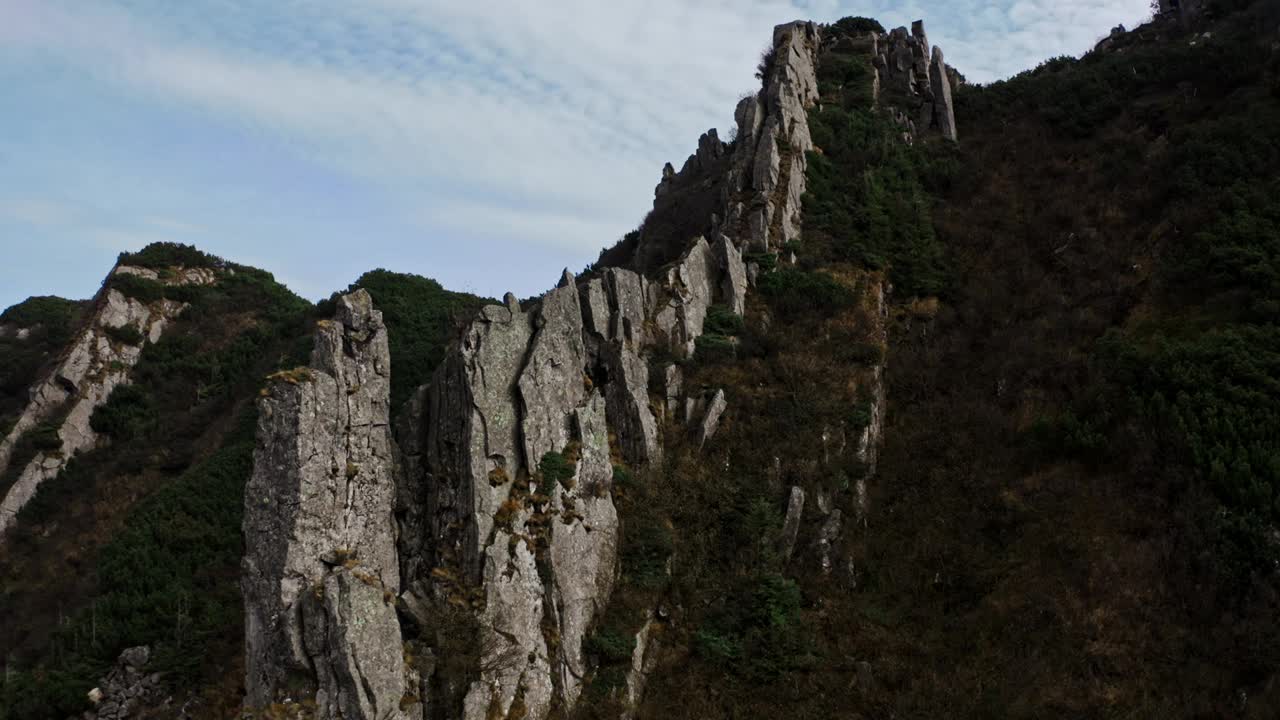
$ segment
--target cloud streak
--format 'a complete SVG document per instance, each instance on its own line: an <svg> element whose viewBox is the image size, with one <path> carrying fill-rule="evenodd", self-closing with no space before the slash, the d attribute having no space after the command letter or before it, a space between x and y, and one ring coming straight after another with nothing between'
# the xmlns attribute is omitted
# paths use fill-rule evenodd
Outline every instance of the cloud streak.
<svg viewBox="0 0 1280 720"><path fill-rule="evenodd" d="M1138 20L1146 0L839 2L824 0L794 4L777 0L501 3L401 0L333 3L298 0L245 4L217 0L193 0L179 4L141 0L83 3L48 0L0 0L0 67L53 68L109 95L127 114L158 107L188 113L247 132L260 142L319 165L385 198L397 222L426 236L463 236L500 247L523 243L545 249L548 257L525 293L550 282L553 264L580 264L636 224L647 208L663 161L680 164L702 130L728 126L736 99L755 85L750 73L773 25L800 17L828 21L847 14L870 14L895 25L925 16L932 39L971 80L988 81L1027 67L1051 55L1082 51L1114 24ZM218 216L176 217L171 208L159 207L152 214L219 231ZM0 185L0 204L12 202Z"/></svg>

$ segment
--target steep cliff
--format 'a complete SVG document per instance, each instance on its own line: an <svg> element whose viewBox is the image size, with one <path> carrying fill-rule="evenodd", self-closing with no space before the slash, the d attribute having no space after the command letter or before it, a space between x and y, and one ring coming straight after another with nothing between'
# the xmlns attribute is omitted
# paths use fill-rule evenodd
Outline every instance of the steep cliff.
<svg viewBox="0 0 1280 720"><path fill-rule="evenodd" d="M655 193L655 209L637 236L620 246L631 258L576 278L566 271L557 288L523 306L511 296L476 313L429 383L401 411L401 464L370 475L363 493L379 498L373 517L385 514L395 476L398 567L390 577L386 549L377 550L373 574L388 593L399 596L407 654L430 659L409 664L408 712L433 718L560 717L570 714L597 674L594 640L620 576L621 514L614 498L616 477L654 476L682 466L683 458L666 464L667 448L707 448L734 409L738 390L706 385L705 358L735 353L745 315L767 326L770 312L751 300L752 283L766 283L765 293L788 292L774 280L784 248L794 264L810 154L815 151L808 116L819 97L818 65L823 42L817 25L798 21L776 28L761 91L739 103L731 145L709 130L679 173L668 167ZM261 708L283 697L315 697L322 717L347 717L319 670L331 651L304 641L308 588L327 587L334 548L364 556L336 539L347 526L330 505L314 512L286 497L344 496L343 491L310 489L341 481L341 468L365 465L308 449L346 446L340 413L322 399L335 393L318 358L274 385L260 412L259 447L245 525L250 544L245 569L250 706ZM858 489L875 462L885 404L882 355L847 390L865 398L865 417L824 426L822 464L860 463ZM883 277L822 278L864 314L848 320L882 346L886 311ZM634 710L660 644L653 630L665 621L648 609L649 622L627 631L638 651L624 689L600 681L601 692ZM842 520L831 497L820 493L822 536L812 556L830 573ZM363 344L348 342L360 365L386 369L384 354L360 359ZM400 688L403 667L387 665L370 670ZM290 669L313 678L308 688L283 689ZM357 398L382 388L361 383L344 387ZM712 239L674 234L677 228L704 228ZM375 337L380 330L343 321L344 328ZM794 487L793 515L802 511L804 493ZM788 533L794 546L799 520L791 518ZM394 616L387 609L384 632L392 635Z"/></svg>
<svg viewBox="0 0 1280 720"><path fill-rule="evenodd" d="M390 362L386 329L367 292L359 291L338 298L335 318L318 322L310 365L273 375L259 402L254 474L245 489L243 593L245 600L246 708L264 710L279 702L310 705L320 718L400 718L400 703L406 692L399 625L393 603L400 586L392 515L397 467L389 420Z"/></svg>

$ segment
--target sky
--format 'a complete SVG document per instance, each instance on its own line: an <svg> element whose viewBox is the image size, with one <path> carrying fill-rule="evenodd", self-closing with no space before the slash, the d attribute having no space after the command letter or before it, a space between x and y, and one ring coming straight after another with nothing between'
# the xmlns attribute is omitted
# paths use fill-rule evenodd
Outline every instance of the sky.
<svg viewBox="0 0 1280 720"><path fill-rule="evenodd" d="M850 14L877 17L888 29L923 17L930 38L973 83L1002 79L1053 56L1082 54L1118 23L1134 26L1148 17L1148 0L697 0L180 0L0 0L0 309L32 295L92 296L119 253L157 241L185 242L230 260L267 269L299 295L315 300L345 288L364 271L381 267L433 277L449 288L497 297L509 290L524 298L554 286L563 267L579 270L638 223L650 208L663 163L683 164L701 133L714 126L727 138L736 101L757 86L753 71L774 25L800 18L828 22Z"/></svg>

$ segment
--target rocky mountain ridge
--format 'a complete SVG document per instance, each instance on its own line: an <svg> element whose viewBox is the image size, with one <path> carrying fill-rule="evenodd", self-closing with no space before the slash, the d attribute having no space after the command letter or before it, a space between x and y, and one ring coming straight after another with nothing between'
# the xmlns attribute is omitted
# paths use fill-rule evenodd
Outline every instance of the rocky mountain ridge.
<svg viewBox="0 0 1280 720"><path fill-rule="evenodd" d="M316 397L335 394L326 389L340 344L329 333L379 333L353 317L378 317L359 293L339 299L339 317L319 330L312 366L278 379L261 403L258 462L246 507L246 595L250 654L249 705L263 707L299 691L282 692L279 678L298 671L318 673L301 697L315 693L322 717L452 716L452 705L466 718L523 717L539 719L571 711L592 674L582 646L609 601L618 563L618 516L611 495L615 467L640 468L662 464L665 434L689 431L705 444L733 403L723 390L682 388L679 360L695 356L711 311L742 317L750 287L763 270L742 254L777 252L799 237L807 152L814 150L806 115L818 98L817 61L822 42L818 25L796 21L774 29L772 63L760 94L742 99L735 114L738 127L731 147L710 130L678 174L668 165L655 192L655 208L668 193L719 170L720 199L708 219L714 241L699 237L672 263L648 276L624 267L609 267L578 279L566 271L558 287L524 308L512 297L480 311L438 371L405 408L398 463L381 451L372 458L326 460L305 448L352 445L354 429L320 443L315 418L342 417ZM475 612L479 625L479 674L458 685L427 671L404 685L405 666L396 659L352 669L350 657L370 657L394 635L395 614L367 589L370 616L382 629L344 638L336 610L326 610L330 635L306 635L308 611L288 610L313 587L327 598L354 583L340 567L345 563L366 573L424 629L437 624L440 605L458 605ZM383 498L376 511L356 513L378 539L339 540L356 496L341 490L344 478L377 478L384 493L397 476L396 533ZM650 622L640 632L626 695L636 703L653 645ZM386 352L365 355L348 337L342 362L369 377L386 373ZM849 447L873 464L884 400L882 386L875 391L875 419ZM327 498L328 516L288 502L264 500L282 492ZM385 382L347 385L348 404L371 393L374 407L386 402ZM319 669L344 652L349 664L336 686ZM297 555L312 571L287 570L271 557ZM364 695L366 704L339 712L332 699ZM262 628L282 622L283 639L262 644ZM640 243L632 264L662 255ZM399 567L388 559L387 542L398 536ZM404 686L406 701L392 712L391 697ZM385 414L363 421L382 433ZM338 490L308 490L314 483L338 483ZM248 592L259 583L282 591ZM281 521L294 530L265 531ZM321 580L330 565L337 580Z"/></svg>
<svg viewBox="0 0 1280 720"><path fill-rule="evenodd" d="M0 478L10 471L16 476L6 488L0 506L0 542L5 531L44 481L56 477L77 453L90 449L100 441L90 422L94 410L103 405L116 387L129 382L129 373L146 345L158 342L168 324L187 307L183 302L164 298L144 299L128 296L111 282L117 279L139 278L168 287L207 286L217 282L218 272L212 269L172 267L161 272L151 268L116 265L96 298L80 333L51 370L31 391L29 403L0 443ZM20 457L22 468L9 468L23 436L46 422L53 435L30 457Z"/></svg>

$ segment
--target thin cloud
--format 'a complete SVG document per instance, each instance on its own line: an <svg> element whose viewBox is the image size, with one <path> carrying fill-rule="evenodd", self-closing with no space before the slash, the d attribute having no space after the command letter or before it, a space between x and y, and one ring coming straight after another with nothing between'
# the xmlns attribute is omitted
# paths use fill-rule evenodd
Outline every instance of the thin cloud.
<svg viewBox="0 0 1280 720"><path fill-rule="evenodd" d="M0 0L0 67L59 68L49 77L70 78L141 118L161 107L197 113L203 121L234 127L385 198L402 223L426 235L543 249L546 269L583 263L635 225L647 209L663 162L680 165L701 132L715 126L727 132L736 100L756 84L751 72L774 24L801 18L829 21L850 13L878 17L890 27L925 17L931 38L971 81L990 81L1032 66L1049 56L1083 52L1114 24L1138 22L1146 12L1147 0L890 1L662 0L615 2L474 3L451 0L367 0L358 4L291 0L234 7L222 2L143 3ZM157 236L225 236L231 227L217 209L192 203L178 209L157 204L145 214L178 224L159 226L145 219L79 228L106 242ZM265 227L288 227L295 243L314 242L305 208L281 205ZM17 221L67 219L29 206L22 220L0 185L0 215ZM485 269L458 267L453 285ZM71 166L40 169L40 175L77 174ZM91 199L101 209L125 205L113 197ZM185 187L184 197L199 198L206 188ZM68 138L68 144L101 142L101 138ZM508 288L480 288L489 295Z"/></svg>

